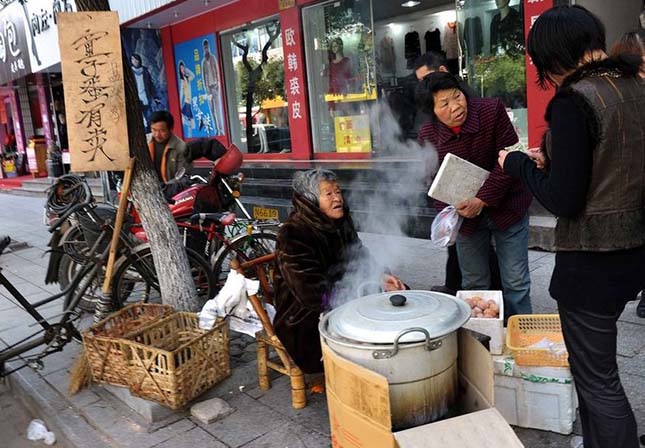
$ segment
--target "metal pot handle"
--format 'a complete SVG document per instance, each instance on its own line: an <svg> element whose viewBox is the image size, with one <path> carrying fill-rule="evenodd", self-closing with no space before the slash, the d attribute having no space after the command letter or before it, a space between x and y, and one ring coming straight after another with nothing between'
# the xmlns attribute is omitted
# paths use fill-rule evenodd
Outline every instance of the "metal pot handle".
<svg viewBox="0 0 645 448"><path fill-rule="evenodd" d="M376 350L372 352L373 358L376 359L388 359L394 357L398 353L399 349L399 342L400 338L409 333L416 332L422 332L425 336L425 348L429 351L437 349L442 345L442 340L431 341L430 335L428 331L424 328L418 327L413 327L402 331L397 335L394 341L393 348L390 350Z"/></svg>

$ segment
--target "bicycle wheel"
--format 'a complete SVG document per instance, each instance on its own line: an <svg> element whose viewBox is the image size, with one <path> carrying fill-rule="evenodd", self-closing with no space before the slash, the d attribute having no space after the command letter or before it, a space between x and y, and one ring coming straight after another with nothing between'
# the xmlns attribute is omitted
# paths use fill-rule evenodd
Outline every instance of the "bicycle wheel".
<svg viewBox="0 0 645 448"><path fill-rule="evenodd" d="M66 295L64 302L64 311L72 313L69 318L76 331L73 335L74 339L81 341L81 333L91 326L94 322L94 309L89 310L85 309L81 306L81 302L87 299L92 300L94 304L100 299L102 292L102 275L97 275L99 266L96 264L82 266L78 275L81 277L73 279L76 283L76 287Z"/></svg>
<svg viewBox="0 0 645 448"><path fill-rule="evenodd" d="M136 247L130 255L121 258L117 263L112 280L112 296L119 307L129 303L142 302L161 303L160 289L151 251L149 244L143 244ZM215 289L215 280L208 264L201 256L191 249L186 248L191 273L194 279L200 306L214 295Z"/></svg>
<svg viewBox="0 0 645 448"><path fill-rule="evenodd" d="M218 290L224 285L230 271L230 262L236 258L241 262L248 261L274 252L277 244L277 235L269 232L259 232L248 235L240 235L233 239L228 246L223 246L214 257L212 262L213 272ZM273 262L266 262L262 266L269 284L270 292L272 292L273 286ZM255 266L244 273L247 278L257 279L257 272ZM261 289L258 294L262 295Z"/></svg>

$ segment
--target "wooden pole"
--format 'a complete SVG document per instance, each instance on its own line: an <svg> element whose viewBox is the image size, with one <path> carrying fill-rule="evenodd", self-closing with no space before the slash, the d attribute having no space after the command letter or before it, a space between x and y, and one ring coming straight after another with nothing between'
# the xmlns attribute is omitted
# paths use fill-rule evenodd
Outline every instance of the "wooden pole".
<svg viewBox="0 0 645 448"><path fill-rule="evenodd" d="M135 158L130 158L129 163L125 171L123 185L121 195L114 225L114 230L112 236L107 264L106 266L105 277L103 285L103 292L106 296L110 294L111 280L112 274L120 239L120 235L127 207L130 188L135 161Z"/></svg>

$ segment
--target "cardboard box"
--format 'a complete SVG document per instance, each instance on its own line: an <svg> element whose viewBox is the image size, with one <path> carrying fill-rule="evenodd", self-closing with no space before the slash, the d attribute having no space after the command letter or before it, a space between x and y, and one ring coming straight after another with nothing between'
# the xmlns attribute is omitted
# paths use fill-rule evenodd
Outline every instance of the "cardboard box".
<svg viewBox="0 0 645 448"><path fill-rule="evenodd" d="M522 427L556 432L567 435L572 433L578 405L577 396L569 367L554 367L518 366L510 355L493 356L495 375L495 406L509 424Z"/></svg>
<svg viewBox="0 0 645 448"><path fill-rule="evenodd" d="M489 176L489 172L484 169L453 154L449 153L445 157L438 171L428 192L428 196L437 200L453 206L463 201L474 197Z"/></svg>
<svg viewBox="0 0 645 448"><path fill-rule="evenodd" d="M480 297L485 300L494 300L497 304L500 310L498 318L471 318L463 327L491 336L490 347L490 354L499 355L503 353L505 345L504 322L504 303L502 291L458 291L456 297L462 300L473 297Z"/></svg>
<svg viewBox="0 0 645 448"><path fill-rule="evenodd" d="M462 415L394 433L391 424L389 386L385 377L343 358L335 353L323 340L322 344L325 369L326 389L331 430L332 446L336 448L476 448L515 448L524 446L494 406L494 391L493 364L489 352L475 339L464 331L459 331L459 365L460 395L458 403Z"/></svg>

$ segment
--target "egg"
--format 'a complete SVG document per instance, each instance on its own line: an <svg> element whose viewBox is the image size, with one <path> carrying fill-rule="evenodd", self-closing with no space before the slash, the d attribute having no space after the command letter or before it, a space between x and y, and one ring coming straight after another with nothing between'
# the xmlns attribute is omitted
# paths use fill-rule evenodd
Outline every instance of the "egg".
<svg viewBox="0 0 645 448"><path fill-rule="evenodd" d="M483 311L483 317L488 318L497 318L498 316L498 312L494 310L489 308Z"/></svg>

